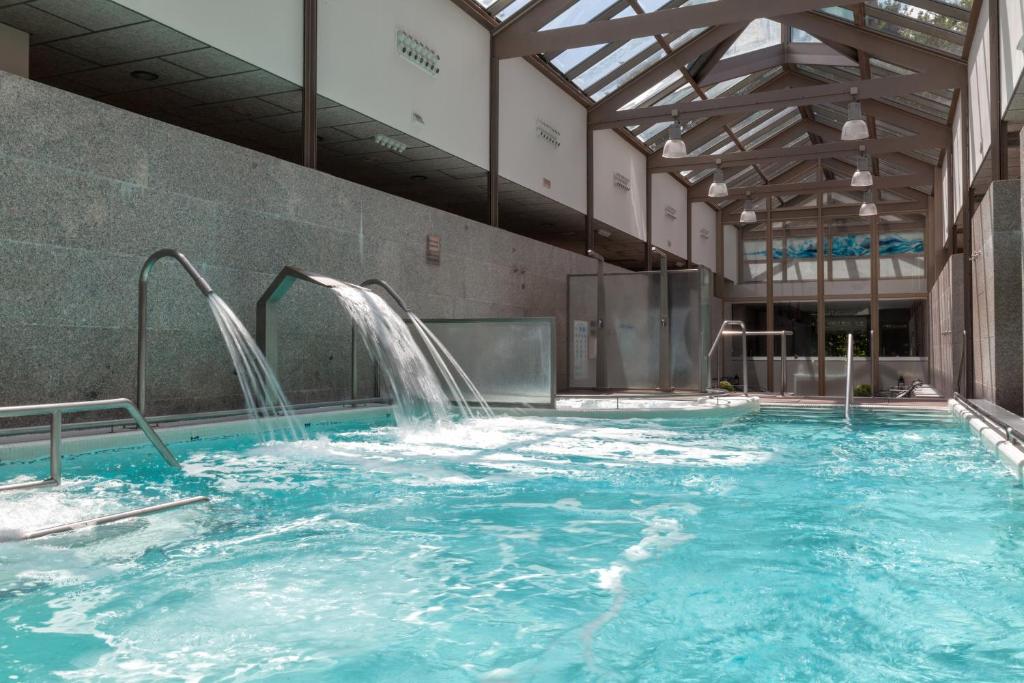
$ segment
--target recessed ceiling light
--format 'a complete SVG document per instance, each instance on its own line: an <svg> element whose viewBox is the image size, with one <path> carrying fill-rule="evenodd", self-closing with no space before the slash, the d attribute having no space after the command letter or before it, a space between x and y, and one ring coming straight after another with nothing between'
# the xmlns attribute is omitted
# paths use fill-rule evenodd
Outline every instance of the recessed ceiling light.
<svg viewBox="0 0 1024 683"><path fill-rule="evenodd" d="M410 176L410 180L417 182L422 182L428 180L428 177L424 175L417 174L415 175Z"/></svg>
<svg viewBox="0 0 1024 683"><path fill-rule="evenodd" d="M140 70L135 70L130 73L131 77L139 80L148 81L154 81L159 79L159 75L150 71Z"/></svg>

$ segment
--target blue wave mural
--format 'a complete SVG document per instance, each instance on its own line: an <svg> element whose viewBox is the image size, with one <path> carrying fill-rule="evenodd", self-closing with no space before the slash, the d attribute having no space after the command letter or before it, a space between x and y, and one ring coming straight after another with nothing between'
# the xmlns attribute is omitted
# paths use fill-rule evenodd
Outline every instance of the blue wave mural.
<svg viewBox="0 0 1024 683"><path fill-rule="evenodd" d="M908 232L906 233L887 233L879 236L879 256L924 254L923 232ZM831 238L831 255L836 258L852 258L869 256L871 252L871 241L870 234L858 234L836 235ZM782 240L773 240L772 257L777 262L785 257L791 260L816 260L818 251L817 238L809 238L788 240L784 251ZM764 261L767 257L766 246L764 240L749 240L744 242L744 256L747 261Z"/></svg>
<svg viewBox="0 0 1024 683"><path fill-rule="evenodd" d="M879 255L918 254L924 254L924 250L923 233L889 233L880 235L879 240Z"/></svg>
<svg viewBox="0 0 1024 683"><path fill-rule="evenodd" d="M832 237L831 251L832 257L856 257L869 255L871 251L871 240L869 234L855 234L851 235L840 235Z"/></svg>

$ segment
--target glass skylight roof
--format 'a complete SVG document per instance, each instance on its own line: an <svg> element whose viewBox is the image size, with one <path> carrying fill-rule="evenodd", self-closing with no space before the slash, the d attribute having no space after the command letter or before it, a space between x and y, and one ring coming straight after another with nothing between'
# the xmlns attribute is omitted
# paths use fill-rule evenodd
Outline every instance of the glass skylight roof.
<svg viewBox="0 0 1024 683"><path fill-rule="evenodd" d="M785 47L790 43L822 45L821 37L765 17L753 21L726 41L713 57L714 49L670 72L617 107L619 111L749 94L786 75L784 55L777 66L740 76L730 75L729 61L769 47ZM596 104L633 82L653 66L713 27L692 27L683 33L668 33L594 45L574 47L540 56L590 100ZM963 59L972 0L867 0L858 12L841 3L818 12L901 41ZM797 124L805 117L838 130L845 120L845 107L840 103L808 107L802 112L793 107L711 119L682 119L685 138L693 154L719 154L737 150L736 139L745 150L786 140L787 145L811 144L811 138ZM717 1L713 0L576 0L539 30L547 31ZM799 62L788 64L789 72L820 82L842 82L862 79L861 68L854 63L844 67L827 48L820 48L829 56L817 65L812 62L814 51L801 53ZM894 107L946 125L955 93L948 90L926 93L912 93L880 100ZM531 0L474 0L498 22L508 21L536 4ZM626 127L639 141L652 150L659 149L667 137L668 122ZM912 74L913 70L869 56L866 67L874 79ZM902 128L884 121L878 128L880 136L909 134ZM682 173L692 183L709 176L712 169L703 169L696 173ZM751 183L762 179L758 169L748 167ZM762 164L761 173L772 179L771 164ZM783 49L765 53L768 60L788 52ZM935 156L925 151L912 156L930 160ZM793 138L781 135L792 127ZM794 165L779 161L786 171Z"/></svg>

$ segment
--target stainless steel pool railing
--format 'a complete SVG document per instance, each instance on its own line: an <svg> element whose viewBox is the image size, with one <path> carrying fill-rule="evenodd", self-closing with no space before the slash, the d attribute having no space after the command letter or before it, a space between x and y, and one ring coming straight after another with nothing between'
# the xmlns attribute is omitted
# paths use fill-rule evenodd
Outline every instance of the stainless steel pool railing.
<svg viewBox="0 0 1024 683"><path fill-rule="evenodd" d="M743 356L742 354L744 394L748 394L748 369L747 338L754 337L780 338L781 346L781 378L779 396L785 396L787 389L787 369L788 347L787 338L793 336L793 330L747 330L743 321L726 320L723 324L708 354L708 392L715 390L711 385L711 359L721 336L743 336ZM766 354L766 363L775 363L774 344L770 353ZM739 330L731 330L727 327L739 327Z"/></svg>
<svg viewBox="0 0 1024 683"><path fill-rule="evenodd" d="M844 413L846 421L850 421L850 408L852 393L852 371L853 349L853 335L851 332L848 336L847 353L846 376L844 402Z"/></svg>
<svg viewBox="0 0 1024 683"><path fill-rule="evenodd" d="M23 533L11 540L32 540L55 534L102 525L133 518L145 516L194 504L210 502L207 496L196 496L178 500L144 507L85 520L48 527Z"/></svg>
<svg viewBox="0 0 1024 683"><path fill-rule="evenodd" d="M711 386L712 366L711 361L720 341L723 336L742 335L742 368L743 390L744 396L748 395L747 340L747 331L745 323L739 320L724 320L707 354L707 393L713 393L719 389ZM729 331L729 328L738 328L738 331L734 330Z"/></svg>
<svg viewBox="0 0 1024 683"><path fill-rule="evenodd" d="M136 396L135 404L140 414L144 415L146 407L147 341L147 293L149 276L157 262L165 258L171 258L175 260L184 268L204 297L208 297L213 293L213 289L193 265L181 252L171 249L162 249L149 256L141 269L138 286L138 314Z"/></svg>
<svg viewBox="0 0 1024 683"><path fill-rule="evenodd" d="M165 444L152 428L132 401L123 398L104 400L16 406L0 408L0 418L26 417L47 415L51 417L49 444L49 478L25 483L11 484L0 486L0 492L59 485L62 474L61 448L63 415L69 413L88 412L106 410L123 410L127 412L138 427L169 465L176 468L180 466Z"/></svg>

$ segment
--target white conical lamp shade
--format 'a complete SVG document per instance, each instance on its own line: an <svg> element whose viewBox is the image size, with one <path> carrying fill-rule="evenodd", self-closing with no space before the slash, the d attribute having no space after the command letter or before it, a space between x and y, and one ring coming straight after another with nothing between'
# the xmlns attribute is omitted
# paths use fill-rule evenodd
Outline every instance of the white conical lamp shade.
<svg viewBox="0 0 1024 683"><path fill-rule="evenodd" d="M717 169L714 173L713 181L709 188L708 196L712 198L723 198L728 196L729 190L724 177L724 173L721 169Z"/></svg>
<svg viewBox="0 0 1024 683"><path fill-rule="evenodd" d="M871 190L864 192L864 198L858 214L862 217L872 217L878 215L878 210L874 200L874 194Z"/></svg>
<svg viewBox="0 0 1024 683"><path fill-rule="evenodd" d="M745 202L743 211L741 212L740 219L741 223L753 223L757 222L757 215L754 209L753 200L748 198Z"/></svg>
<svg viewBox="0 0 1024 683"><path fill-rule="evenodd" d="M863 140L869 138L869 132L868 127L863 115L860 102L853 102L849 105L848 112L848 119L842 130L842 141L850 141Z"/></svg>
<svg viewBox="0 0 1024 683"><path fill-rule="evenodd" d="M863 188L872 186L874 181L872 171L863 170L859 170L853 175L852 182L852 187L858 187Z"/></svg>
<svg viewBox="0 0 1024 683"><path fill-rule="evenodd" d="M871 171L870 161L866 154L862 153L858 160L856 173L852 176L852 187L866 188L872 186L874 182L873 175Z"/></svg>
<svg viewBox="0 0 1024 683"><path fill-rule="evenodd" d="M670 129L670 136L663 148L663 158L675 159L684 158L687 154L687 148L681 137L681 126L677 123L673 123Z"/></svg>

